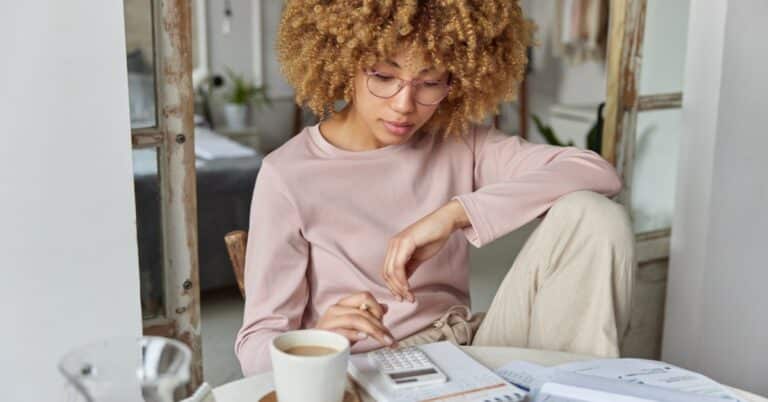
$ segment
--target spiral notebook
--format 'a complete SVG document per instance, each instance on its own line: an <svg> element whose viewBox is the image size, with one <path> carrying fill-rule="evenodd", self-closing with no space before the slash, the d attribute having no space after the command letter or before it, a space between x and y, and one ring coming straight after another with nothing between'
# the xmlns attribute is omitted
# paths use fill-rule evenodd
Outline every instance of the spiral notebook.
<svg viewBox="0 0 768 402"><path fill-rule="evenodd" d="M350 358L349 373L363 390L379 402L407 402L420 401L425 402L440 401L453 402L514 401L522 401L527 393L510 384L501 377L476 361L451 342L438 342L429 344L418 346L448 377L448 381L442 384L399 390L391 388L368 358L367 354L354 355Z"/></svg>
<svg viewBox="0 0 768 402"><path fill-rule="evenodd" d="M552 367L546 367L523 361L512 361L495 372L511 383L525 389L531 389L529 396L533 402L544 401L552 402L573 401L634 401L711 402L722 401L741 402L741 400L723 386L704 376L660 361L624 358L626 359L599 359L574 362Z"/></svg>

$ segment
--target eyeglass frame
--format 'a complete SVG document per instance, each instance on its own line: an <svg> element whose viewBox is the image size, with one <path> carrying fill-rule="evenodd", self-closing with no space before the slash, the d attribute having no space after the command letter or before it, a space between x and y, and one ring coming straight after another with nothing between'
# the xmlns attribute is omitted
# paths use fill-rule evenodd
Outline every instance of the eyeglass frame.
<svg viewBox="0 0 768 402"><path fill-rule="evenodd" d="M370 79L381 72L372 69L370 70L363 70L363 72L366 76L366 87L370 94L381 99L389 99L395 96L406 86L410 86L417 90L416 85L421 84L427 81L434 81L432 80L426 80L420 79L406 80L394 75L391 77L398 80L398 88L391 96L381 96L374 93L370 88ZM435 106L441 103L449 94L452 86L451 83L451 78L450 74L448 78L445 82L440 83L446 87L445 93L441 99L434 103L429 104L420 102L415 97L413 98L416 103L423 106Z"/></svg>

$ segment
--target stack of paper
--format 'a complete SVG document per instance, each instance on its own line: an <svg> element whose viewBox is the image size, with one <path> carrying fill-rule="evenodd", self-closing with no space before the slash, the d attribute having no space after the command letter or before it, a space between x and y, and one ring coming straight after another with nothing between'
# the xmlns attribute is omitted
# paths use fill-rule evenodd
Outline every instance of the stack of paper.
<svg viewBox="0 0 768 402"><path fill-rule="evenodd" d="M536 402L655 402L654 400L629 396L579 387L571 386L555 383L545 383L538 392L536 397L531 401Z"/></svg>
<svg viewBox="0 0 768 402"><path fill-rule="evenodd" d="M509 384L502 378L484 366L477 362L456 346L449 342L440 342L418 346L448 377L448 381L442 384L399 390L391 388L386 381L365 354L353 355L350 359L349 372L358 384L369 394L379 402L447 401L453 402L520 401L525 398L525 392Z"/></svg>
<svg viewBox="0 0 768 402"><path fill-rule="evenodd" d="M495 372L510 382L531 391L531 400L553 402L588 401L592 402L625 400L629 401L664 401L685 402L720 401L727 400L741 402L735 395L716 382L702 375L663 362L639 359L600 359L566 364L554 367L545 367L522 361L511 362ZM618 395L632 398L619 400Z"/></svg>
<svg viewBox="0 0 768 402"><path fill-rule="evenodd" d="M350 357L349 373L367 393L379 402L445 401L456 402L516 401L549 402L703 402L742 401L722 385L702 375L663 362L639 359L601 359L570 363L553 367L546 367L522 361L513 361L494 372L480 364L456 346L446 341L419 346L448 377L448 381L442 384L399 390L392 388L364 353Z"/></svg>

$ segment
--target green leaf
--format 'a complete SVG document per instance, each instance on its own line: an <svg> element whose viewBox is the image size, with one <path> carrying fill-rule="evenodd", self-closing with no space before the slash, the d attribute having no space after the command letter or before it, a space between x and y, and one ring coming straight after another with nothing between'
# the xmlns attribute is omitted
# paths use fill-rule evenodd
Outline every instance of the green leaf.
<svg viewBox="0 0 768 402"><path fill-rule="evenodd" d="M536 114L531 114L532 118L538 130L549 144L557 146L572 146L575 144L571 141L565 144L558 138L553 129L549 126L543 124L540 118Z"/></svg>
<svg viewBox="0 0 768 402"><path fill-rule="evenodd" d="M266 104L267 105L271 106L271 102L266 95L266 86L255 86L241 75L236 73L230 67L225 67L226 73L229 78L230 82L228 91L225 95L226 100L231 103L240 104L247 104L253 101L256 107L260 107Z"/></svg>

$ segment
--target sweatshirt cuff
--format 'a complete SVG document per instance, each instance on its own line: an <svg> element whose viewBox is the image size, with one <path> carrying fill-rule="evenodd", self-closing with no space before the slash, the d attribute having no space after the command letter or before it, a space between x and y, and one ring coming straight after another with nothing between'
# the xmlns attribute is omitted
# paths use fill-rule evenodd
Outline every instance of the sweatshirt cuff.
<svg viewBox="0 0 768 402"><path fill-rule="evenodd" d="M253 336L252 339L243 339L239 346L235 352L240 363L243 376L246 377L264 373L272 370L269 344L270 345L272 341L281 332L277 332L263 336Z"/></svg>
<svg viewBox="0 0 768 402"><path fill-rule="evenodd" d="M470 222L470 226L461 229L467 239L475 248L480 248L496 239L490 226L480 211L480 209L471 196L471 194L462 194L464 195L454 196L451 200L456 200L461 204L465 211Z"/></svg>

